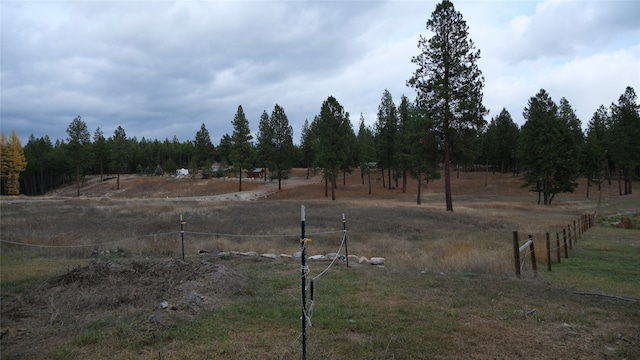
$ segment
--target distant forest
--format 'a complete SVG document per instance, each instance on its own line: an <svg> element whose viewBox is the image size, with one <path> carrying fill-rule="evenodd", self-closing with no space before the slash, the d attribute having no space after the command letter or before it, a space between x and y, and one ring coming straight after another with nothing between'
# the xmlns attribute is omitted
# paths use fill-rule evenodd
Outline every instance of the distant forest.
<svg viewBox="0 0 640 360"><path fill-rule="evenodd" d="M404 96L396 106L386 90L379 106L378 119L372 127L366 126L362 117L355 132L348 112L344 111L335 98L329 97L322 106L330 115L318 114L311 123L305 122L299 143L295 144L289 138L290 145L281 161L286 166L279 168L273 162L275 135L290 128L283 109L277 105L270 117L265 111L260 119L257 139L245 139L248 151L241 159L233 154L240 141L231 134L224 135L218 144L213 144L204 123L191 141L187 141L128 138L124 129L119 127L107 138L99 127L91 134L79 116L70 122L67 140L51 141L48 136L37 138L32 135L23 149L27 164L20 178L20 192L27 195L41 195L59 186L76 181L76 175L140 174L150 176L175 173L178 168L186 168L200 177L221 176L223 172L213 173L214 169L234 169L241 162L245 168L262 167L269 169L320 168L336 172L350 172L358 168L365 174L373 171L382 172L388 186L402 189L408 178L425 180L438 177L442 164L442 143L434 129L430 128L428 116ZM494 172L521 174L533 191L540 190L548 167L564 179L558 182L556 192L573 191L572 181L579 177L586 177L591 185L620 178L620 195L632 193L631 180L640 176L640 114L635 91L629 86L616 103L607 108L601 105L592 116L585 132L567 100L562 98L557 105L544 90L532 97L524 111L526 123L521 127L514 123L510 114L504 109L477 133L454 137L452 163L462 166L479 168ZM2 180L2 194L6 194L6 181ZM245 116L239 106L239 117Z"/></svg>

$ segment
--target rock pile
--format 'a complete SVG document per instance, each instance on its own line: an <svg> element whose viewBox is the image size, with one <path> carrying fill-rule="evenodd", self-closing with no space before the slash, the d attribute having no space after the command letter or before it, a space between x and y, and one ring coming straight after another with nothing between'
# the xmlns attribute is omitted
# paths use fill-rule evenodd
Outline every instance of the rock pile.
<svg viewBox="0 0 640 360"><path fill-rule="evenodd" d="M257 257L261 257L271 259L284 259L301 258L301 252L297 252L292 255L286 254L272 254L268 253L262 254L252 251L244 252L231 251L227 252L217 252L217 255L222 258L234 256ZM349 260L354 261L360 264L368 264L372 265L383 266L385 262L385 257L374 257L368 258L363 256L349 255ZM346 261L347 259L344 255L335 253L329 253L324 255L321 254L317 255L308 256L307 259L313 261L333 261L336 259L342 261ZM207 254L212 253L209 251L201 250L198 254Z"/></svg>

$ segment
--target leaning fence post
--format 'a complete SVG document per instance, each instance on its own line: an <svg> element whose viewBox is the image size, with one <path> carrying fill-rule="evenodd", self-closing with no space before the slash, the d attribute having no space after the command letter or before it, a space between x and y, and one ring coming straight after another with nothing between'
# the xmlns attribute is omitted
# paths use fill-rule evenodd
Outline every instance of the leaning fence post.
<svg viewBox="0 0 640 360"><path fill-rule="evenodd" d="M343 232L345 247L346 265L348 268L349 266L349 261L347 240L346 229L346 221L344 213L342 214L343 224Z"/></svg>
<svg viewBox="0 0 640 360"><path fill-rule="evenodd" d="M572 236L571 225L569 224L568 223L567 228L569 244L569 249L572 249Z"/></svg>
<svg viewBox="0 0 640 360"><path fill-rule="evenodd" d="M537 266L536 261L534 244L532 235L529 235L529 240L531 241L530 246L531 259L532 263L532 267L535 277L537 274Z"/></svg>
<svg viewBox="0 0 640 360"><path fill-rule="evenodd" d="M550 241L550 237L549 232L546 232L546 241L547 255L548 271L552 271L551 266L551 254Z"/></svg>
<svg viewBox="0 0 640 360"><path fill-rule="evenodd" d="M579 236L579 231L577 225L576 227L576 222L574 219L573 223L574 235L574 239L577 244Z"/></svg>
<svg viewBox="0 0 640 360"><path fill-rule="evenodd" d="M568 254L567 243L566 229L564 227L563 230L563 234L564 252L565 258L568 258Z"/></svg>
<svg viewBox="0 0 640 360"><path fill-rule="evenodd" d="M513 239L514 257L515 265L516 277L520 277L521 273L520 272L520 257L519 246L518 233L517 231L513 231Z"/></svg>
<svg viewBox="0 0 640 360"><path fill-rule="evenodd" d="M561 261L561 257L560 253L561 251L560 244L559 233L556 232L556 246L557 260L559 264Z"/></svg>

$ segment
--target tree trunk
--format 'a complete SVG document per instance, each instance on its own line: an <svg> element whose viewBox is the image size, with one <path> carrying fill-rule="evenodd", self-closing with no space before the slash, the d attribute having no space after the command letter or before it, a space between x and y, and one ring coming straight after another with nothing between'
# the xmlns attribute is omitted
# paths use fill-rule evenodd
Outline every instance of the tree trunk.
<svg viewBox="0 0 640 360"><path fill-rule="evenodd" d="M368 194L371 195L372 191L371 180L371 176L369 168L368 170L367 168L368 185L369 189L368 190Z"/></svg>
<svg viewBox="0 0 640 360"><path fill-rule="evenodd" d="M241 192L242 190L242 167L240 167L239 170L239 190L237 191Z"/></svg>
<svg viewBox="0 0 640 360"><path fill-rule="evenodd" d="M619 195L622 196L623 194L622 190L621 177L621 169L619 165L616 166L617 171L618 185L619 191Z"/></svg>
<svg viewBox="0 0 640 360"><path fill-rule="evenodd" d="M451 177L450 151L450 140L448 136L449 135L445 135L444 146L444 163L445 187L446 209L448 211L453 211L452 200Z"/></svg>
<svg viewBox="0 0 640 360"><path fill-rule="evenodd" d="M325 197L328 197L328 188L329 176L325 173L324 177L325 187Z"/></svg>
<svg viewBox="0 0 640 360"><path fill-rule="evenodd" d="M387 170L388 182L388 188L390 191L392 187L391 184L391 168L390 166Z"/></svg>
<svg viewBox="0 0 640 360"><path fill-rule="evenodd" d="M116 190L119 190L119 181L120 173L118 170L117 177L117 185Z"/></svg>
<svg viewBox="0 0 640 360"><path fill-rule="evenodd" d="M281 190L281 176L278 176L278 190Z"/></svg>
<svg viewBox="0 0 640 360"><path fill-rule="evenodd" d="M78 164L76 167L76 175L77 193L78 198L80 195L80 167Z"/></svg>
<svg viewBox="0 0 640 360"><path fill-rule="evenodd" d="M417 182L418 180L417 189L417 204L420 205L421 205L421 183L422 185L421 177L421 173L422 172L418 171Z"/></svg>
<svg viewBox="0 0 640 360"><path fill-rule="evenodd" d="M332 185L333 183L332 190L332 200L335 200L335 195L336 183L336 179L337 177L335 173L332 177Z"/></svg>
<svg viewBox="0 0 640 360"><path fill-rule="evenodd" d="M384 167L381 167L382 181L383 188L386 188L385 182Z"/></svg>

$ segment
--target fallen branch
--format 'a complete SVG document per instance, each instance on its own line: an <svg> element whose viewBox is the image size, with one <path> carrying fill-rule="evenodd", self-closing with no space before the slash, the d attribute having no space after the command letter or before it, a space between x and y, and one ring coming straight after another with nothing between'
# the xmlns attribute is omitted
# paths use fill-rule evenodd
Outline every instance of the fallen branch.
<svg viewBox="0 0 640 360"><path fill-rule="evenodd" d="M638 303L640 303L640 300L616 295L605 294L588 292L582 292L576 291L573 293L580 295L585 295L596 296L612 298L629 302Z"/></svg>

